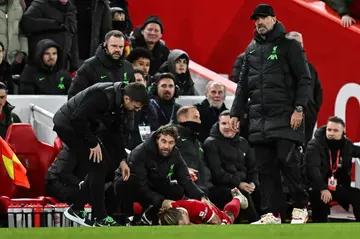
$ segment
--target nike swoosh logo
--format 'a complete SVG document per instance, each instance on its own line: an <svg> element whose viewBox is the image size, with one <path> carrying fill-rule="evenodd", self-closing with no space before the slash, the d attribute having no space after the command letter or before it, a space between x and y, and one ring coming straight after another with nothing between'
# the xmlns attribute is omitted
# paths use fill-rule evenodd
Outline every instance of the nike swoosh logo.
<svg viewBox="0 0 360 239"><path fill-rule="evenodd" d="M254 50L253 50L248 53L251 54L256 51Z"/></svg>
<svg viewBox="0 0 360 239"><path fill-rule="evenodd" d="M187 140L188 139L182 138L181 141L183 142Z"/></svg>
<svg viewBox="0 0 360 239"><path fill-rule="evenodd" d="M39 78L39 81L41 81L45 79L45 77L41 77L43 78Z"/></svg>
<svg viewBox="0 0 360 239"><path fill-rule="evenodd" d="M103 75L105 76L100 76L101 79L103 79L107 77L107 75Z"/></svg>

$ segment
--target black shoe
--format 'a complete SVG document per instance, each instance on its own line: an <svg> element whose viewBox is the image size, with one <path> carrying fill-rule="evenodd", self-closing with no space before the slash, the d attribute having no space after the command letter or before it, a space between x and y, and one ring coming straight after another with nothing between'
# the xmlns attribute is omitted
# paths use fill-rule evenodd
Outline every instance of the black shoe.
<svg viewBox="0 0 360 239"><path fill-rule="evenodd" d="M85 210L75 211L70 207L64 212L64 216L71 221L79 224L86 227L93 227L94 223L90 220L89 220L87 216L87 212Z"/></svg>
<svg viewBox="0 0 360 239"><path fill-rule="evenodd" d="M121 226L120 224L115 221L112 217L108 216L107 217L101 220L95 219L95 223L94 226L97 227L115 226Z"/></svg>

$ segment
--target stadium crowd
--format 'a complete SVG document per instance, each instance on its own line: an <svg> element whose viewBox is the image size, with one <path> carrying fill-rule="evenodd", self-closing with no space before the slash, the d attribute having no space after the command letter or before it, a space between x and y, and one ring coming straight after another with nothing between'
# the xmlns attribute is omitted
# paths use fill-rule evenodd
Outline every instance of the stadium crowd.
<svg viewBox="0 0 360 239"><path fill-rule="evenodd" d="M190 55L181 49L169 50L162 38L165 27L158 16L148 16L141 26L133 28L126 1L86 0L0 0L0 79L1 137L5 136L7 127L20 119L11 112L14 107L7 102L7 94L42 95L68 95L68 100L56 113L53 120L54 130L63 143L62 150L48 170L45 187L48 195L71 206L64 212L67 218L84 226L153 225L226 224L238 223L243 219L252 224L280 224L290 217L293 224L305 224L309 218L308 207L311 203L313 222L327 222L331 201L336 201L347 210L351 204L356 220L360 222L360 190L351 187L351 159L360 156L360 147L354 145L345 137L345 122L336 116L330 117L326 125L318 127L313 138L313 131L322 102L322 88L315 67L307 61L302 36L300 32L286 32L284 25L277 19L273 8L265 4L258 5L249 19L255 24L255 37L235 62L231 79L238 84L232 107L228 109L225 104L226 86L213 80L206 86L205 99L197 105L179 105L175 100L180 96L198 95L189 70ZM134 215L133 202L139 202L143 210L142 215ZM92 220L88 219L84 207L87 202L92 206ZM16 80L11 77L18 73L21 77ZM120 211L122 218L116 218Z"/></svg>

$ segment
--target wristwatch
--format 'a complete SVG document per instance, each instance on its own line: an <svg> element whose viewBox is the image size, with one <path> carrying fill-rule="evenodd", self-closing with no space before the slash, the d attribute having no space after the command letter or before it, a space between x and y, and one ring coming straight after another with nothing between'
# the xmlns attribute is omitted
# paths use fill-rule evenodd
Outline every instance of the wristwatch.
<svg viewBox="0 0 360 239"><path fill-rule="evenodd" d="M301 106L296 106L295 109L297 112L303 112L303 107Z"/></svg>

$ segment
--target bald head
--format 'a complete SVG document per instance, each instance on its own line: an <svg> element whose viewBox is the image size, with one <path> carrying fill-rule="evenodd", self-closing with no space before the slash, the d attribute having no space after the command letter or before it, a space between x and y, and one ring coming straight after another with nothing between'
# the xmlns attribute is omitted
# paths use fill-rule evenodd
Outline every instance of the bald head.
<svg viewBox="0 0 360 239"><path fill-rule="evenodd" d="M302 46L303 48L303 38L301 33L294 31L292 31L288 33L287 36L289 38L297 40Z"/></svg>

